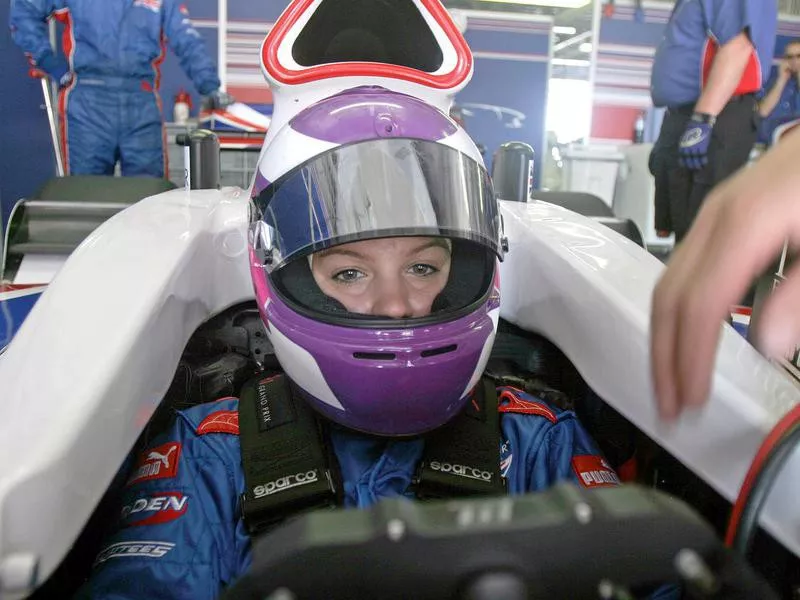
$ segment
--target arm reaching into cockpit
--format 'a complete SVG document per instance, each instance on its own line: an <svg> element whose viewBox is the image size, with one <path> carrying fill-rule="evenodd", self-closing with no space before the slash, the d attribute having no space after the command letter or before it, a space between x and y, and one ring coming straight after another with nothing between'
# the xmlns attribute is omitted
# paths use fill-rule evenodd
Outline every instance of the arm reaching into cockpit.
<svg viewBox="0 0 800 600"><path fill-rule="evenodd" d="M776 258L787 239L791 248L800 242L800 173L795 166L800 150L800 133L792 133L751 167L742 170L721 184L712 192L684 242L678 246L654 292L651 325L651 354L654 383L660 414L666 419L675 419L683 409L703 406L708 397L721 322L727 318L731 306L741 298L754 280ZM786 280L764 306L758 334L759 347L769 356L782 356L800 337L800 273L796 268L789 272Z"/></svg>

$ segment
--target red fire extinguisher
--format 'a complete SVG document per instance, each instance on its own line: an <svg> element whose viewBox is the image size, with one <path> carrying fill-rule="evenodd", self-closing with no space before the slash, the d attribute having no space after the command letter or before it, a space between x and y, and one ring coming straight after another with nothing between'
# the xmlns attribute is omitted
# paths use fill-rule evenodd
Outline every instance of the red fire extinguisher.
<svg viewBox="0 0 800 600"><path fill-rule="evenodd" d="M189 118L192 105L191 97L185 90L181 88L175 98L173 110L173 119L176 124L186 124Z"/></svg>

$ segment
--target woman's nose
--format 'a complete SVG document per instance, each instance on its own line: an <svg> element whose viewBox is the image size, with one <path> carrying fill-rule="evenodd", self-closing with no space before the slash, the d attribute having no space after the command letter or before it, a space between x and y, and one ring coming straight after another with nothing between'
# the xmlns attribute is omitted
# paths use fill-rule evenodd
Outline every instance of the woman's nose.
<svg viewBox="0 0 800 600"><path fill-rule="evenodd" d="M376 282L375 294L372 314L375 316L384 316L392 318L408 318L413 316L413 307L411 302L410 291L401 277L396 280L394 280Z"/></svg>

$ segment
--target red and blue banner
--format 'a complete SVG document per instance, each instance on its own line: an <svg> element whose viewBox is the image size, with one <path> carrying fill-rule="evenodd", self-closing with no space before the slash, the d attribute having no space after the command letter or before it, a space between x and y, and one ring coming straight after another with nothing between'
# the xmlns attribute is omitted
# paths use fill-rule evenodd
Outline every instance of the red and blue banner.
<svg viewBox="0 0 800 600"><path fill-rule="evenodd" d="M7 346L46 287L41 285L10 285L0 284L0 349Z"/></svg>

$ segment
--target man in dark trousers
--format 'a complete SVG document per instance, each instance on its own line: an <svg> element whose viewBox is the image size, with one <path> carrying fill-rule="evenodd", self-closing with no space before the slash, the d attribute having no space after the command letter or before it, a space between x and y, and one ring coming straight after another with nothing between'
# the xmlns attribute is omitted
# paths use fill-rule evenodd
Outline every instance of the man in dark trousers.
<svg viewBox="0 0 800 600"><path fill-rule="evenodd" d="M656 52L652 74L651 94L654 105L667 108L661 131L650 158L650 169L655 177L655 228L663 238L674 232L677 242L681 241L690 227L705 197L713 187L745 164L757 137L758 119L757 94L761 89L770 70L777 27L777 0L677 0L663 39Z"/></svg>
<svg viewBox="0 0 800 600"><path fill-rule="evenodd" d="M203 98L203 108L223 108L234 100L221 89L217 70L201 37L190 21L186 7L178 0L13 0L10 12L11 37L24 51L35 68L51 77L59 86L58 108L60 121L62 150L68 175L112 175L119 160L122 176L164 177L167 173L166 144L161 101L158 93L161 76L160 69L168 44ZM63 24L63 57L51 49L47 23L52 17Z"/></svg>

